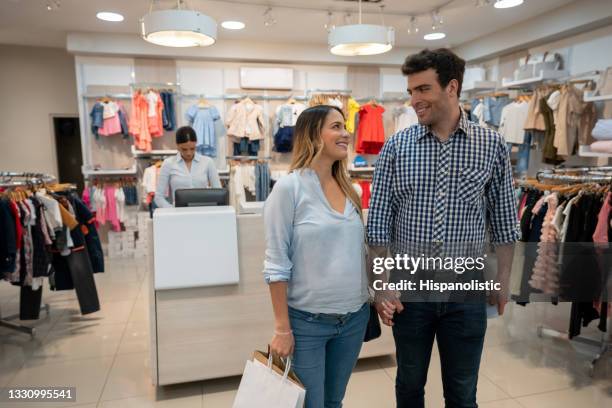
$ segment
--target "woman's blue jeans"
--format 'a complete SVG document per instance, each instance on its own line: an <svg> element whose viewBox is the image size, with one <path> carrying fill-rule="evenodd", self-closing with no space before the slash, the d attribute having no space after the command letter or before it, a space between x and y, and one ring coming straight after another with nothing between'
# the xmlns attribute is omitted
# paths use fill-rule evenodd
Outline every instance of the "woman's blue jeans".
<svg viewBox="0 0 612 408"><path fill-rule="evenodd" d="M340 408L350 376L358 358L363 341L370 311L369 305L365 303L358 311L342 315L316 314L289 308L289 318L295 341L295 345L292 366L296 374L306 388L305 408Z"/></svg>

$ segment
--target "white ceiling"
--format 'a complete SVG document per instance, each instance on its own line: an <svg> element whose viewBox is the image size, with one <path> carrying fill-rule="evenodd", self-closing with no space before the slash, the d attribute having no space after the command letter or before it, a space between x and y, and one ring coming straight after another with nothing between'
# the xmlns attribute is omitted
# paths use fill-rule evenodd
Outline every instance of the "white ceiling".
<svg viewBox="0 0 612 408"><path fill-rule="evenodd" d="M522 6L511 9L501 10L490 7L475 8L475 0L383 0L385 24L394 26L396 30L396 45L403 47L442 46L457 46L553 10L573 0L526 0ZM59 10L51 11L46 10L47 0L0 0L0 43L7 43L66 47L66 34L70 32L139 33L138 19L147 12L150 2L145 0L59 0L61 4ZM248 27L241 31L228 31L219 27L219 47L224 39L243 40L276 43L286 43L327 44L327 34L323 27L328 18L326 10L334 10L334 23L340 25L344 20L344 14L348 11L352 12L352 21L356 22L357 3L340 0L251 0L229 1L207 0L186 0L187 5L194 9L205 12L220 22L228 19L244 21ZM431 18L423 15L418 18L420 33L409 35L407 31L409 15L429 12L439 6L445 22L444 31L448 34L445 40L433 42L423 40L422 35L430 30ZM364 3L364 23L380 24L381 20L378 5ZM95 14L100 11L113 11L122 13L126 19L120 23L104 22L96 19ZM264 27L263 14L268 4L273 6L273 14L278 23L271 27ZM158 3L168 8L175 2L171 0L162 0Z"/></svg>

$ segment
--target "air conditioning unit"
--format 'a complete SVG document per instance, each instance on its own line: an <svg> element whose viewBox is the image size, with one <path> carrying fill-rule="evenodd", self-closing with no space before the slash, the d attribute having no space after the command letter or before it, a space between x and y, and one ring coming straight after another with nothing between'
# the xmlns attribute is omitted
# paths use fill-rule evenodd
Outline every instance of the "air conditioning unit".
<svg viewBox="0 0 612 408"><path fill-rule="evenodd" d="M255 89L278 90L291 90L294 86L294 70L289 68L271 68L249 67L242 67L240 70L240 87L244 89Z"/></svg>

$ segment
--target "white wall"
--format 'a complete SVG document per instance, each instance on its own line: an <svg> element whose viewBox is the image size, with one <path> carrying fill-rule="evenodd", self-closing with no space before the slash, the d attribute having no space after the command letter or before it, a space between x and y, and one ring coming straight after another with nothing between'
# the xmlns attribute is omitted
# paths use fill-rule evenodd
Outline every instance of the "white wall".
<svg viewBox="0 0 612 408"><path fill-rule="evenodd" d="M52 116L76 116L78 112L74 64L74 57L63 49L1 45L0 53L0 170L21 171L39 171L57 175L57 167Z"/></svg>

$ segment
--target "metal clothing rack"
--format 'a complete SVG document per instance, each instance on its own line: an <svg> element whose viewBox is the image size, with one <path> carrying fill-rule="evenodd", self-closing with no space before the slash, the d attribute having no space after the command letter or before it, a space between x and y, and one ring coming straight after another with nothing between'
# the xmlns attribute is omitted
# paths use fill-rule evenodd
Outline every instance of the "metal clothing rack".
<svg viewBox="0 0 612 408"><path fill-rule="evenodd" d="M598 166L594 167L570 167L556 168L543 170L537 173L536 179L541 182L545 180L550 181L557 181L565 183L597 183L601 182L608 183L612 183L612 166ZM597 363L612 349L612 342L609 333L602 333L599 341L579 336L570 339L568 333L563 333L540 324L537 328L537 335L541 338L547 337L561 339L567 341L571 341L596 347L598 351L590 363L589 370L589 375L593 377ZM584 173L579 175L571 175L566 173ZM610 316L607 325L610 331Z"/></svg>
<svg viewBox="0 0 612 408"><path fill-rule="evenodd" d="M43 173L29 172L16 172L0 171L0 187L5 187L9 188L14 187L24 186L28 187L37 185L48 184L53 184L57 182L57 180L54 176ZM34 338L37 330L33 327L25 326L14 323L10 321L19 318L19 314L3 317L0 310L0 327L4 327L9 329L28 334ZM45 311L48 317L50 310L49 304L44 304L40 309ZM13 178L17 178L22 179L14 181Z"/></svg>
<svg viewBox="0 0 612 408"><path fill-rule="evenodd" d="M595 166L593 167L569 167L548 169L539 171L536 175L536 179L541 182L544 180L556 181L564 183L597 183L601 182L606 183L612 182L612 166ZM569 173L583 173L581 174L567 174Z"/></svg>

